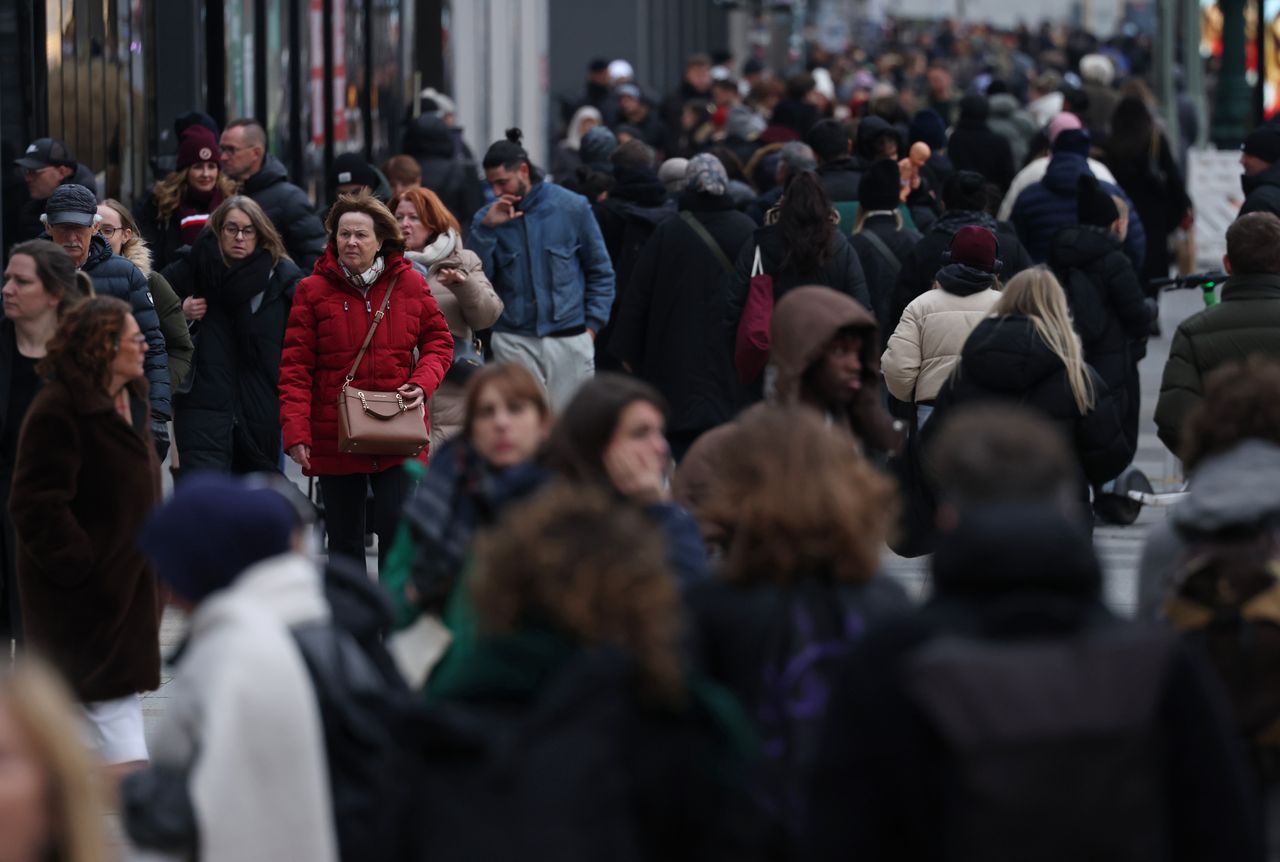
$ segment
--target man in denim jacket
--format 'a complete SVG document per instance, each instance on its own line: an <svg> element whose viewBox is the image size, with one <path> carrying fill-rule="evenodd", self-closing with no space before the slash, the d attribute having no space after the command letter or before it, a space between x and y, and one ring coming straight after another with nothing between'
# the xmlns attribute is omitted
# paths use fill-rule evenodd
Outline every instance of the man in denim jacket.
<svg viewBox="0 0 1280 862"><path fill-rule="evenodd" d="M529 368L547 389L554 409L564 408L580 384L594 374L594 338L608 321L615 294L615 275L600 231L586 198L544 181L520 143L521 133L516 128L507 132L507 139L491 145L482 163L497 200L476 213L468 240L506 307L493 329L492 348L496 360L518 362Z"/></svg>

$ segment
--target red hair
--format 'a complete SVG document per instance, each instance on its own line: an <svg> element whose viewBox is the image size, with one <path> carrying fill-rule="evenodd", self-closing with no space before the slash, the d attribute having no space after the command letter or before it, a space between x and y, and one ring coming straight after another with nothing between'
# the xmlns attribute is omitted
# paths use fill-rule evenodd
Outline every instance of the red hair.
<svg viewBox="0 0 1280 862"><path fill-rule="evenodd" d="M423 187L416 187L405 190L392 198L389 209L394 212L402 201L410 201L415 208L420 220L430 233L435 234L443 233L450 228L460 234L461 228L459 222L433 191Z"/></svg>

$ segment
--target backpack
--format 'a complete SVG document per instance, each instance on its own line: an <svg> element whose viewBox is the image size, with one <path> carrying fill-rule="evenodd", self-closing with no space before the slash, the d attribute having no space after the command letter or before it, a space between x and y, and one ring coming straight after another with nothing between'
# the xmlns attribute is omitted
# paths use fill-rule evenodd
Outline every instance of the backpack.
<svg viewBox="0 0 1280 862"><path fill-rule="evenodd" d="M790 596L785 614L770 636L755 704L755 722L765 759L759 791L762 804L793 839L803 836L806 816L806 787L820 753L821 738L829 696L838 668L867 628L863 612L835 585L806 579Z"/></svg>
<svg viewBox="0 0 1280 862"><path fill-rule="evenodd" d="M943 749L938 846L947 848L947 861L1018 862L1144 862L1171 858L1165 796L1164 739L1155 723L1176 638L1164 631L1129 625L1112 625L1066 636L1027 638L938 637L906 656L902 669L906 693L923 715Z"/></svg>
<svg viewBox="0 0 1280 862"><path fill-rule="evenodd" d="M1224 684L1239 731L1249 741L1260 765L1280 761L1276 756L1280 747L1280 528L1273 525L1239 534L1192 536L1165 604L1165 615L1190 643L1207 658ZM1263 776L1273 781L1279 774Z"/></svg>
<svg viewBox="0 0 1280 862"><path fill-rule="evenodd" d="M628 731L635 709L629 661L610 651L593 651L571 658L528 704L457 702L431 707L428 719L425 790L416 801L419 839L431 862L467 862L502 859L551 860L558 862L640 862L644 859L627 753L633 737Z"/></svg>
<svg viewBox="0 0 1280 862"><path fill-rule="evenodd" d="M351 860L408 858L417 782L421 774L419 753L412 748L420 737L417 705L370 621L377 619L381 596L369 594L368 588L378 589L362 573L348 572L332 563L326 571L326 596L334 611L331 621L300 624L290 630L311 678L322 723L340 860Z"/></svg>

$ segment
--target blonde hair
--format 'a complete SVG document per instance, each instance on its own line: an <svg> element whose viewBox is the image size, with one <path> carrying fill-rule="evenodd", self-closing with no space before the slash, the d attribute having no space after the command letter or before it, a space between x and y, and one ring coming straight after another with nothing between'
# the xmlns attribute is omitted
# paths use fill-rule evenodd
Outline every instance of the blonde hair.
<svg viewBox="0 0 1280 862"><path fill-rule="evenodd" d="M1023 315L1029 319L1038 335L1058 358L1063 362L1072 394L1079 412L1083 415L1093 409L1095 394L1089 372L1084 360L1081 342L1074 328L1065 293L1054 274L1042 265L1020 272L1008 282L993 310L994 316Z"/></svg>
<svg viewBox="0 0 1280 862"><path fill-rule="evenodd" d="M189 167L172 172L154 186L153 193L160 224L167 226L169 219L185 197L188 184ZM237 193L237 184L220 168L216 187L225 199Z"/></svg>
<svg viewBox="0 0 1280 862"><path fill-rule="evenodd" d="M38 660L24 655L11 670L0 672L0 710L7 711L28 741L36 759L44 769L51 812L50 839L52 846L46 858L60 862L107 862L108 858L103 816L106 810L102 792L100 767L81 743L82 732L72 699L60 680Z"/></svg>

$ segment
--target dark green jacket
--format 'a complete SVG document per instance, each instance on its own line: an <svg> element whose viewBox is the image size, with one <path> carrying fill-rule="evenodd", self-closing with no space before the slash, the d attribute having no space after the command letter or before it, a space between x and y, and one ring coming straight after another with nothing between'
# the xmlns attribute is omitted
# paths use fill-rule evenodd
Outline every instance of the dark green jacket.
<svg viewBox="0 0 1280 862"><path fill-rule="evenodd" d="M1203 397L1204 378L1214 369L1225 362L1242 360L1256 352L1280 361L1280 275L1235 275L1222 288L1222 302L1182 321L1175 333L1163 375L1155 416L1159 438L1175 454L1179 452L1183 422Z"/></svg>

